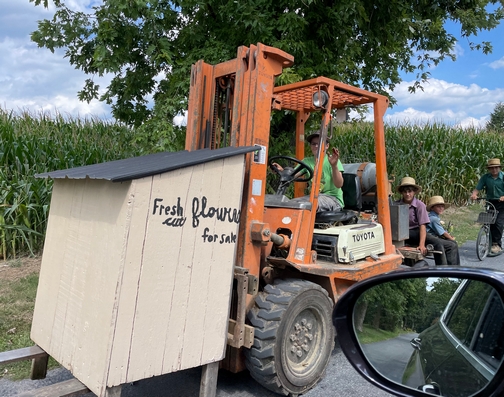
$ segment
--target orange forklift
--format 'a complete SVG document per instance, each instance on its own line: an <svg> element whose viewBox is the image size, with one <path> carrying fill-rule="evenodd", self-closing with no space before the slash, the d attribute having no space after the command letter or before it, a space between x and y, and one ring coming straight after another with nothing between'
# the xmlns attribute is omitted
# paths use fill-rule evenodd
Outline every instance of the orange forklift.
<svg viewBox="0 0 504 397"><path fill-rule="evenodd" d="M393 270L400 266L403 258L394 245L391 217L383 119L389 103L386 97L324 77L320 77L288 85L275 86L275 78L295 61L286 51L260 44L239 47L236 58L216 65L210 65L201 60L192 66L185 150L214 149L230 146L255 148L247 156L234 270L235 277L228 331L228 349L221 367L234 372L248 369L252 377L265 387L279 394L296 396L311 389L323 376L333 350L335 337L331 319L333 305L352 284L371 276ZM341 212L316 213L323 161L327 148L325 143L336 110L360 105L372 105L374 112L376 167L376 184L373 188L374 215L362 217L360 201L362 192L359 173L343 173L345 208ZM269 157L271 115L278 111L296 114L296 158L281 156ZM305 148L305 126L312 113L320 113L320 143L313 171L303 163ZM274 194L266 194L267 173L273 162L285 161L293 163L282 175ZM291 184L294 198L304 195L309 181L309 199L292 201L286 194Z"/></svg>

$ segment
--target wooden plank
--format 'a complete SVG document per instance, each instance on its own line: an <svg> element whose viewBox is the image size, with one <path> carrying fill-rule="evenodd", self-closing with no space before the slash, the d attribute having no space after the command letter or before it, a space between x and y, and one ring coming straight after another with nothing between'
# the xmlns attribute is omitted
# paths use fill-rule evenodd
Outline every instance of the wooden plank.
<svg viewBox="0 0 504 397"><path fill-rule="evenodd" d="M199 397L215 397L216 395L217 383L219 366L219 362L214 362L203 366L202 371Z"/></svg>
<svg viewBox="0 0 504 397"><path fill-rule="evenodd" d="M15 397L71 397L86 394L90 391L87 387L75 378L72 379L36 389L19 394Z"/></svg>
<svg viewBox="0 0 504 397"><path fill-rule="evenodd" d="M184 283L177 265L178 253L182 248L181 236L191 222L188 214L192 204L187 197L187 191L194 182L193 166L153 177L151 187L148 191L150 195L146 208L145 216L142 221L145 226L141 231L138 227L130 233L135 233L136 239L144 242L141 246L141 268L134 313L132 335L127 339L130 340L129 357L127 357L128 373L127 382L172 372L171 366L163 370L164 346L169 343L174 351L180 344L179 338L167 339L167 334L172 311L178 312L184 301L176 300L175 295L176 283ZM154 211L156 205L171 206L177 208L174 218L187 217L186 226L168 226L162 223L172 215L161 215L158 209ZM177 313L171 326L183 325L183 317ZM182 274L191 270L187 267L183 267ZM139 232L145 233L140 239ZM119 305L123 305L122 298Z"/></svg>
<svg viewBox="0 0 504 397"><path fill-rule="evenodd" d="M129 191L128 220L127 234L123 237L124 247L121 256L121 270L123 274L119 276L116 297L117 306L113 321L115 324L111 350L109 371L106 386L110 387L130 382L127 377L130 373L129 368L131 344L139 287L139 283L142 266L143 241L145 232L149 208L152 177L133 180ZM140 376L132 380L139 380Z"/></svg>
<svg viewBox="0 0 504 397"><path fill-rule="evenodd" d="M188 215L188 219L182 230L178 251L173 245L174 259L173 264L177 280L172 289L172 308L165 329L167 330L164 348L163 367L174 371L199 366L208 362L202 360L202 351L201 347L206 330L201 322L198 326L191 327L189 320L190 315L203 320L208 301L205 300L206 288L203 284L199 288L193 285L194 280L206 281L208 271L202 271L200 264L199 256L208 256L208 248L201 242L204 228L203 221L199 221L198 227L194 227L194 215ZM209 162L197 167L193 167L193 171L186 195L188 213L192 214L195 200L201 205L202 197L206 196L212 204L215 195L208 189L215 186L217 174L212 175L208 172ZM192 299L196 299L200 303L195 314L190 311ZM217 167L219 174L222 161L210 163ZM177 340L177 344L170 342Z"/></svg>
<svg viewBox="0 0 504 397"><path fill-rule="evenodd" d="M206 331L200 334L201 343L200 364L207 364L212 361L218 361L224 358L227 342L227 331L233 281L237 239L233 242L223 242L222 237L229 239L232 233L235 239L238 233L238 223L228 221L232 218L229 216L223 221L214 220L213 225L207 224L211 233L219 234L219 242L210 245L206 253L202 250L195 258L199 265L207 268L207 277L202 279L196 279L198 283L206 282L196 287L201 289L202 299L206 304L200 314L202 322L195 318L193 314L197 313L198 302L193 299L189 301L189 310L186 328L199 328ZM244 168L243 159L238 157L233 157L226 160L219 174L220 178L215 183L215 189L225 193L218 196L218 202L212 204L217 207L230 208L240 210L243 181L243 172ZM209 168L210 164L205 164L205 168ZM199 271L203 273L203 267Z"/></svg>
<svg viewBox="0 0 504 397"><path fill-rule="evenodd" d="M122 386L120 385L112 387L107 387L105 391L105 397L120 397L121 395Z"/></svg>
<svg viewBox="0 0 504 397"><path fill-rule="evenodd" d="M105 180L82 180L55 181L50 217L47 230L31 333L32 339L78 379L83 380L98 397L104 392L109 365L110 349L113 332L113 319L117 284L120 273L120 261L128 213L129 183L112 184Z"/></svg>
<svg viewBox="0 0 504 397"><path fill-rule="evenodd" d="M45 351L38 346L33 346L4 352L0 352L0 365L8 364L19 361L27 360L44 357L47 357L48 355Z"/></svg>
<svg viewBox="0 0 504 397"><path fill-rule="evenodd" d="M33 380L45 379L47 374L49 356L50 355L46 354L45 355L41 357L33 358L31 368L30 379Z"/></svg>

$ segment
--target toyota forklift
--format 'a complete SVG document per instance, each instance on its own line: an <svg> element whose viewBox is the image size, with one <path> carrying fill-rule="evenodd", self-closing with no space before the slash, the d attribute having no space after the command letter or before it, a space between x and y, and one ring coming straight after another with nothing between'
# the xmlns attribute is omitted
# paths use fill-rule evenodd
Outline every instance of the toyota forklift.
<svg viewBox="0 0 504 397"><path fill-rule="evenodd" d="M335 337L331 317L334 304L351 285L363 279L399 268L403 259L393 242L390 206L390 183L387 176L383 117L389 104L387 97L323 77L275 87L275 78L294 63L294 57L282 50L260 44L238 47L237 58L211 66L202 60L192 65L185 149L189 151L227 147L251 147L246 157L239 229L236 245L233 291L228 329L228 348L220 367L236 373L248 368L252 377L268 389L279 394L296 396L306 392L322 378L333 350ZM362 191L358 174L343 173L345 208L338 212L316 213L328 132L337 110L361 105L372 106L374 113L374 132L376 163L376 184L372 190L374 215L364 217L360 203ZM295 157L283 156L270 157L270 122L273 112L290 112L296 115L295 142ZM310 117L316 114L320 124L320 142L313 171L303 161L305 150L305 127ZM279 177L279 185L267 190L268 168L275 170L274 162L289 162ZM304 196L309 181L309 199L292 201L292 198ZM294 197L287 197L290 190Z"/></svg>

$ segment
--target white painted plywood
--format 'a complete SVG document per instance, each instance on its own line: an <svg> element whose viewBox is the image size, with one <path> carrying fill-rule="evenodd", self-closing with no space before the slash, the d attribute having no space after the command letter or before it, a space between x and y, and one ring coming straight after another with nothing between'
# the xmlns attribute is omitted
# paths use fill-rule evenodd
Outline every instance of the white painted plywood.
<svg viewBox="0 0 504 397"><path fill-rule="evenodd" d="M121 184L91 180L56 180L54 188L31 338L100 397L104 395L106 386L112 386L217 361L223 358L227 337L227 324L243 177L243 156L237 156ZM162 206L170 206L169 212L161 211Z"/></svg>
<svg viewBox="0 0 504 397"><path fill-rule="evenodd" d="M227 337L227 323L236 241L220 244L221 235L237 235L238 223L227 219L238 220L243 176L243 159L238 157L208 163L152 178L152 194L143 251L134 322L133 336L131 342L127 377L121 376L122 383L192 367L223 359ZM231 214L224 222L218 220L217 216L205 217L217 208L229 209ZM160 214L160 206L170 206L169 216ZM110 377L107 385L112 386L119 381ZM120 367L119 361L113 361L113 366ZM180 224L179 226L170 226L165 223ZM220 236L214 242L214 234ZM116 349L121 343L114 343ZM206 206L203 211L203 201Z"/></svg>
<svg viewBox="0 0 504 397"><path fill-rule="evenodd" d="M33 340L65 367L69 369L92 390L104 383L107 370L112 319L123 244L127 206L126 202L129 183L115 184L106 181L88 180L55 180L53 195L34 313L31 336Z"/></svg>

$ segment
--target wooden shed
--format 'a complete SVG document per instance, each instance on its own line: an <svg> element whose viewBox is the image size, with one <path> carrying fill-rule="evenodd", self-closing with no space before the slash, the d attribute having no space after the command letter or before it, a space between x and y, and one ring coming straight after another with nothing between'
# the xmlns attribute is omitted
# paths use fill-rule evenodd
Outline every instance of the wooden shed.
<svg viewBox="0 0 504 397"><path fill-rule="evenodd" d="M125 383L223 360L225 352L230 301L244 174L245 155L254 147L242 147L187 152L161 153L37 175L54 180L54 184L31 333L32 340L54 358L99 397L105 396L107 389Z"/></svg>

